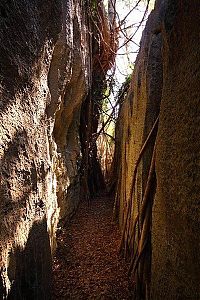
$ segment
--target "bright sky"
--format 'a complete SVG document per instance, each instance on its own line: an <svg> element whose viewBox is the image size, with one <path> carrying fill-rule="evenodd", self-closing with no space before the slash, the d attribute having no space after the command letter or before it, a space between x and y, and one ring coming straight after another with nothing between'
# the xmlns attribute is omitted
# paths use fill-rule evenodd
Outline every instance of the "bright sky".
<svg viewBox="0 0 200 300"><path fill-rule="evenodd" d="M131 41L126 45L118 50L118 54L116 58L116 64L117 68L116 73L116 78L119 83L119 87L124 82L127 75L131 74L132 72L139 47L138 48L142 34L142 32L145 26L146 20L151 10L153 9L155 0L150 0L149 7L146 17L145 16L144 21L137 31L138 24L139 25L143 18L146 8L147 0L141 0L139 4L128 16L122 28L125 27L130 27L126 30L126 34L129 38L135 33L133 32L138 31L136 33ZM116 0L116 9L121 21L127 15L136 4L139 0ZM121 32L119 40L119 47L125 43L126 39ZM105 6L106 8L106 3L108 3L108 0L104 0ZM128 53L128 56L123 54Z"/></svg>
<svg viewBox="0 0 200 300"><path fill-rule="evenodd" d="M147 0L141 0L138 6L130 13L126 19L126 21L122 27L129 27L126 31L126 36L130 37L137 31L132 40L124 46L120 48L124 43L127 40L121 32L119 42L119 48L118 53L116 59L116 69L114 78L115 82L113 87L114 91L114 96L111 92L110 99L113 104L115 103L115 99L114 99L118 92L121 86L125 81L127 76L131 74L132 72L139 48L140 41L145 24L149 13L154 8L154 4L155 0L150 0L149 7L148 11L141 26L137 29L138 26L142 20L144 16L145 10L146 10ZM120 20L123 20L131 10L136 4L139 0L116 0L116 9ZM112 135L114 130L115 125L112 121L107 129L108 133ZM113 109L111 105L108 104L108 108L111 110L107 113L111 113ZM107 8L108 0L104 0L105 7ZM123 54L128 53L128 56ZM104 117L107 119L107 116ZM112 75L112 69L111 72Z"/></svg>

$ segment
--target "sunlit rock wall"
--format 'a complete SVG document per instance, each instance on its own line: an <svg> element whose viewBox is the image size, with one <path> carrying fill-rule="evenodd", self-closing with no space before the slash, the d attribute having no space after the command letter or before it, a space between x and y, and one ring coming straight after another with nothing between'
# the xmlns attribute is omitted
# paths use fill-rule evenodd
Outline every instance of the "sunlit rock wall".
<svg viewBox="0 0 200 300"><path fill-rule="evenodd" d="M125 213L128 201L130 200L131 186L135 164L139 155L140 150L148 135L159 113L162 88L162 70L161 51L162 39L161 34L155 31L159 26L160 22L156 12L152 12L148 21L142 37L140 51L136 61L128 93L124 101L121 106L116 134L116 150L115 159L118 160L117 165L119 165L118 169L117 202L119 213L120 227L123 227ZM153 146L155 139L155 133L150 140L149 146L145 152L138 169L134 193L132 196L134 205L132 213L136 216L138 209L138 203L141 203L149 168Z"/></svg>
<svg viewBox="0 0 200 300"><path fill-rule="evenodd" d="M156 160L157 190L153 214L153 231L152 294L152 299L200 299L200 208L199 204L200 190L200 74L200 49L199 45L200 39L199 31L200 25L200 6L198 0L186 1L175 1L169 0L165 5L165 13L162 31L164 41L163 50L164 71L163 86L163 93L161 107Z"/></svg>
<svg viewBox="0 0 200 300"><path fill-rule="evenodd" d="M77 206L79 194L79 185L78 168L80 156L80 150L78 134L80 105L86 94L88 82L88 50L86 13L84 4L80 1L44 0L28 1L24 0L14 1L6 1L2 0L0 6L0 173L0 299L5 298L9 291L9 299L50 299L51 283L51 253L55 248L55 234L59 219L63 219L71 214Z"/></svg>
<svg viewBox="0 0 200 300"><path fill-rule="evenodd" d="M200 184L199 164L200 160L200 58L199 36L200 18L200 6L198 0L186 1L161 0L156 2L156 8L148 20L142 39L140 52L137 59L128 95L122 105L117 130L117 146L118 170L117 199L116 204L121 227L124 223L124 215L130 196L130 190L134 167L145 138L150 130L155 119L159 112L159 103L161 103L156 152L156 177L157 185L152 214L152 242L151 281L151 300L174 299L200 299L200 263L199 250L200 240L199 236L200 214L199 202ZM132 220L131 225L136 216L144 191L144 183L152 152L151 142L145 152L138 169L133 199ZM142 281L148 279L143 275Z"/></svg>

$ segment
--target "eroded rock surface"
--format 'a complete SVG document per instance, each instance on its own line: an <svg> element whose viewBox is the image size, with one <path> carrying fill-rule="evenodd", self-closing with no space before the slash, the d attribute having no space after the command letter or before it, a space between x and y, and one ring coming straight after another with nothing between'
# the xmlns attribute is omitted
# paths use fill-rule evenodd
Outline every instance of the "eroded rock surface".
<svg viewBox="0 0 200 300"><path fill-rule="evenodd" d="M167 4L163 28L164 45L163 50L164 71L163 86L163 96L162 96L156 159L157 189L153 214L153 242L152 283L153 287L152 294L152 299L200 299L200 254L199 250L200 240L200 210L199 206L200 180L199 164L200 160L200 142L199 138L200 132L200 49L199 45L200 7L198 1L179 1L175 2L170 0Z"/></svg>
<svg viewBox="0 0 200 300"><path fill-rule="evenodd" d="M141 159L136 170L137 161L142 148L159 115L161 97L162 95L162 78L163 68L161 51L162 43L162 34L156 30L160 27L160 18L156 9L149 16L141 41L139 54L137 58L129 89L127 95L125 94L125 98L121 105L116 133L116 144L115 163L118 168L118 174L115 212L118 217L122 235L121 251L124 256L131 257L131 261L137 256L139 241L145 228L142 223L141 212L144 200L144 196L156 135L156 128L152 133ZM147 237L145 237L145 253L139 261L137 270L134 275L130 273L134 288L135 299L148 299L150 287L151 257L151 248L150 233L145 229ZM148 200L151 202L155 192L155 186L151 186L151 195Z"/></svg>
<svg viewBox="0 0 200 300"><path fill-rule="evenodd" d="M139 287L143 286L140 290L136 290L136 299L147 299L148 283L151 283L151 299L200 299L200 290L199 223L200 218L199 201L200 183L199 162L200 158L199 153L200 113L199 109L200 85L200 50L199 45L200 7L198 1L177 1L165 0L156 2L156 7L149 17L141 42L141 46L128 94L121 107L120 116L116 133L117 137L116 159L119 165L118 174L116 211L119 215L120 225L124 228L126 212L130 198L132 181L134 176L134 171L140 151L157 115L160 113L157 139L155 164L156 179L155 183L157 184L152 216L152 228L150 225L149 238L152 233L152 243L146 242L137 271L140 275ZM154 134L145 150L138 168L132 196L133 202L131 209L131 221L127 223L125 234L126 245L132 253L137 250L138 237L141 233L138 223L135 230L133 227L138 214L140 219L143 199L152 152L152 145L155 135ZM135 231L134 239L128 233ZM149 195L149 200L152 201L153 191ZM136 274L133 280L137 285ZM152 249L152 261L149 260Z"/></svg>
<svg viewBox="0 0 200 300"><path fill-rule="evenodd" d="M0 102L0 179L1 183L0 192L0 267L1 273L0 298L6 297L10 288L10 299L50 299L51 271L51 253L55 248L55 233L59 219L69 216L77 206L79 195L78 163L80 156L80 146L78 134L79 122L79 110L88 88L88 41L86 13L84 4L77 1L43 1L37 0L33 2L24 0L1 1L0 8Z"/></svg>

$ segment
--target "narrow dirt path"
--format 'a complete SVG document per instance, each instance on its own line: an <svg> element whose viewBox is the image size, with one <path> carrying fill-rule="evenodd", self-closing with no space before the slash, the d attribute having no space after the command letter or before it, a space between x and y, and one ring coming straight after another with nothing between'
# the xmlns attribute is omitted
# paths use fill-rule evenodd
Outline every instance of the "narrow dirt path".
<svg viewBox="0 0 200 300"><path fill-rule="evenodd" d="M81 203L75 216L66 227L62 231L58 237L58 247L54 261L54 292L53 299L99 299L103 300L112 299L131 299L131 296L128 285L127 274L128 265L118 255L118 251L120 239L120 235L117 226L112 220L112 199L108 198L100 197L93 200L89 208L86 203Z"/></svg>

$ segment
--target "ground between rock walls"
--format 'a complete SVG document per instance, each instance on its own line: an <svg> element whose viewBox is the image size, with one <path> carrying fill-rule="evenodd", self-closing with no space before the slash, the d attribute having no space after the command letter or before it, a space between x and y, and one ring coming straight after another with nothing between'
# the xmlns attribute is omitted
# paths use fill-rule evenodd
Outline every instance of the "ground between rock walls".
<svg viewBox="0 0 200 300"><path fill-rule="evenodd" d="M58 246L54 260L54 284L53 299L121 299L119 300L131 299L131 290L128 281L127 270L128 272L128 265L124 260L119 257L118 252L120 240L120 233L117 226L112 219L113 200L102 196L92 200L90 208L84 201L80 205L77 213L73 218L58 235Z"/></svg>

